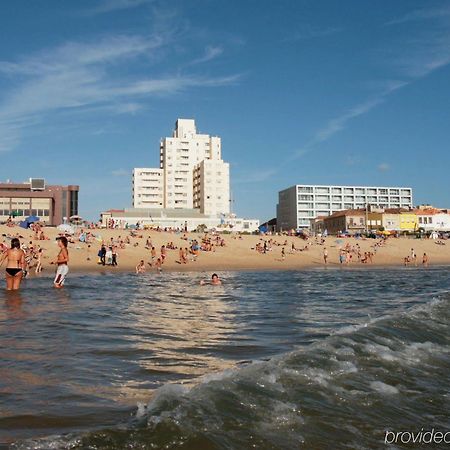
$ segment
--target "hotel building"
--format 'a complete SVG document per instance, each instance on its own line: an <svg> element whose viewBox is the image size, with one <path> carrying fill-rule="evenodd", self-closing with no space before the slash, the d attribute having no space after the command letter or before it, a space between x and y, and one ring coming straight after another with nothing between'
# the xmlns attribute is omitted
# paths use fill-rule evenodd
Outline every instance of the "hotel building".
<svg viewBox="0 0 450 450"><path fill-rule="evenodd" d="M178 119L175 124L175 128L172 137L162 138L160 145L160 168L136 168L133 172L133 208L151 208L199 210L201 214L217 217L230 214L230 197L229 164L222 160L221 151L221 138L197 133L195 121L191 119Z"/></svg>
<svg viewBox="0 0 450 450"><path fill-rule="evenodd" d="M0 183L0 222L5 222L10 217L19 220L23 220L27 217L32 215L37 216L48 225L58 225L63 223L63 217L67 218L78 215L78 198L79 186L73 185L66 186L52 185L46 185L45 179L30 179L30 182L20 183Z"/></svg>
<svg viewBox="0 0 450 450"><path fill-rule="evenodd" d="M338 211L349 209L363 209L368 205L383 208L413 208L413 193L411 188L405 187L383 187L349 186L305 185L295 185L279 192L279 199L277 207L277 228L281 230L310 228L311 220L320 216L328 216Z"/></svg>

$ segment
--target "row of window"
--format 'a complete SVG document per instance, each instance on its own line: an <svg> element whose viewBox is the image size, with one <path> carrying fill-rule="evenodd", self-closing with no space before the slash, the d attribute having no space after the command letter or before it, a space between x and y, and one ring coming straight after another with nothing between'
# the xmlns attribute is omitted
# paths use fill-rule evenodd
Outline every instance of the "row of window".
<svg viewBox="0 0 450 450"><path fill-rule="evenodd" d="M411 195L412 190L407 188L403 189L387 188L378 188L338 187L325 187L303 186L299 186L297 189L299 193L309 193L330 194L328 193L337 194L350 194L363 195L367 194L382 195Z"/></svg>
<svg viewBox="0 0 450 450"><path fill-rule="evenodd" d="M308 195L302 194L298 194L298 201L335 201L360 202L384 202L393 201L393 202L402 200L403 201L411 201L411 196L401 196L403 197L395 196L359 196L325 195L314 195L312 194Z"/></svg>
<svg viewBox="0 0 450 450"><path fill-rule="evenodd" d="M0 209L0 216L8 216L23 217L27 217L31 215L41 217L49 217L49 210L47 209L12 209L14 210L6 209Z"/></svg>

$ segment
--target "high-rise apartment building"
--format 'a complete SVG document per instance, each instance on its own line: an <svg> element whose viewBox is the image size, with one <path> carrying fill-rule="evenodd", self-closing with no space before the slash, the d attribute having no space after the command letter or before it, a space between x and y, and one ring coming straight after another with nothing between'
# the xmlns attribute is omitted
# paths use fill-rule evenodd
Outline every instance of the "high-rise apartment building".
<svg viewBox="0 0 450 450"><path fill-rule="evenodd" d="M177 119L172 137L165 137L160 144L160 169L138 168L133 170L133 208L199 209L202 214L217 216L223 214L229 214L230 208L229 164L222 160L221 151L221 138L197 133L195 121L191 119Z"/></svg>
<svg viewBox="0 0 450 450"><path fill-rule="evenodd" d="M347 209L362 209L368 205L383 208L413 208L413 193L411 188L405 187L379 187L345 186L301 185L296 185L279 192L279 201L277 207L277 227L284 230L289 229L309 228L312 219L321 216L329 216L335 212Z"/></svg>

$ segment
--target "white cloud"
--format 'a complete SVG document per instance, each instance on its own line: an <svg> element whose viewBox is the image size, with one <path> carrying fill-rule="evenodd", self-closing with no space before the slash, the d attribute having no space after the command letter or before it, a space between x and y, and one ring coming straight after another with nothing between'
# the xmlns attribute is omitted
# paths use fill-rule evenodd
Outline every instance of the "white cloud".
<svg viewBox="0 0 450 450"><path fill-rule="evenodd" d="M317 28L310 25L301 25L299 29L293 32L290 36L283 40L285 42L292 42L312 39L316 38L325 37L339 33L343 31L343 28L339 27Z"/></svg>
<svg viewBox="0 0 450 450"><path fill-rule="evenodd" d="M390 170L391 168L391 166L387 163L382 163L378 165L377 168L380 172L386 172Z"/></svg>
<svg viewBox="0 0 450 450"><path fill-rule="evenodd" d="M192 61L191 64L199 64L207 62L219 56L223 53L223 48L216 46L207 46L205 50L204 55Z"/></svg>
<svg viewBox="0 0 450 450"><path fill-rule="evenodd" d="M446 17L450 17L450 7L448 6L438 8L428 8L411 11L407 13L398 19L394 19L386 23L387 26L400 24L415 21L434 19L440 19Z"/></svg>
<svg viewBox="0 0 450 450"><path fill-rule="evenodd" d="M139 75L121 75L120 70L125 63L130 64L135 61L149 65L156 53L163 52L171 40L170 36L161 35L153 36L118 36L104 37L95 43L70 42L53 49L44 51L15 61L0 61L0 73L6 77L13 87L0 93L0 149L5 150L13 148L19 141L21 132L31 122L42 121L50 114L56 112L79 112L97 109L114 113L135 113L143 107L141 101L157 95L172 95L192 87L213 87L229 85L237 82L241 76L235 75L218 77L176 74L150 77L147 70Z"/></svg>
<svg viewBox="0 0 450 450"><path fill-rule="evenodd" d="M126 176L130 176L131 174L132 173L128 170L121 168L120 169L114 170L111 173L111 175L119 177Z"/></svg>
<svg viewBox="0 0 450 450"><path fill-rule="evenodd" d="M94 15L107 13L129 9L137 8L137 7L150 4L154 0L104 0L100 1L98 5L84 12L89 15Z"/></svg>

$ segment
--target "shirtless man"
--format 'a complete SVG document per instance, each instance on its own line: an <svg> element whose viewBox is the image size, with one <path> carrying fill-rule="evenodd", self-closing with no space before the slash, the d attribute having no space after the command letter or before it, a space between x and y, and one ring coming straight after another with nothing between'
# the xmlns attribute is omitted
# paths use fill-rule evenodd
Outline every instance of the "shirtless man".
<svg viewBox="0 0 450 450"><path fill-rule="evenodd" d="M20 287L20 285L26 265L25 258L25 254L20 247L20 240L14 237L11 241L11 248L6 251L3 255L1 265L7 258L6 277L7 291L18 290Z"/></svg>
<svg viewBox="0 0 450 450"><path fill-rule="evenodd" d="M66 276L69 270L68 264L69 260L69 255L67 247L68 241L66 237L62 236L62 237L58 238L58 245L60 249L56 260L51 262L51 264L55 264L59 267L57 267L56 275L54 281L54 288L62 288L64 284Z"/></svg>

